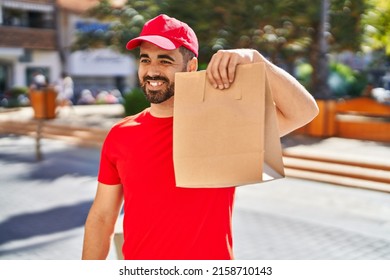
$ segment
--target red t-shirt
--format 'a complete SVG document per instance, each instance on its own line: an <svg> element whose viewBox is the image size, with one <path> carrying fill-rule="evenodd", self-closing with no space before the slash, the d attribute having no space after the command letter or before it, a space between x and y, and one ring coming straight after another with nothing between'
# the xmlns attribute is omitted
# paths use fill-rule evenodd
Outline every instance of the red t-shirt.
<svg viewBox="0 0 390 280"><path fill-rule="evenodd" d="M122 184L124 193L124 238L123 253L125 259L169 259L173 260L184 259L190 260L203 259L233 259L232 244L232 215L235 187L198 189L177 187L175 181L172 150L173 132L173 118L153 118L148 109L140 114L126 118L112 128L109 133L103 146L98 181L107 185Z"/></svg>

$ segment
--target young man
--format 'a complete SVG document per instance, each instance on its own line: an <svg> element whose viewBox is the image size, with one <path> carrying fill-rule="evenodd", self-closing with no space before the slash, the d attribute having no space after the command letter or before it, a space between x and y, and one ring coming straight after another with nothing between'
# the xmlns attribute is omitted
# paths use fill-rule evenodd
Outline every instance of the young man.
<svg viewBox="0 0 390 280"><path fill-rule="evenodd" d="M97 193L86 222L82 259L105 259L108 254L115 223L124 200L124 235L123 254L125 259L233 259L231 225L235 187L199 189L183 188L176 187L174 174L172 150L173 124L174 77L176 72L197 71L198 42L194 31L186 24L165 15L161 15L146 23L140 36L128 42L127 49L140 47L139 66L138 72L140 83L151 106L137 115L128 117L113 127L106 138L102 150ZM266 62L274 100L276 105L280 132L281 136L309 122L317 114L318 109L313 98L297 81L284 71L267 61L256 50L240 49L237 50L220 51L213 56L207 68L207 76L211 84L222 90L229 87L234 81L235 69L238 64L261 62Z"/></svg>

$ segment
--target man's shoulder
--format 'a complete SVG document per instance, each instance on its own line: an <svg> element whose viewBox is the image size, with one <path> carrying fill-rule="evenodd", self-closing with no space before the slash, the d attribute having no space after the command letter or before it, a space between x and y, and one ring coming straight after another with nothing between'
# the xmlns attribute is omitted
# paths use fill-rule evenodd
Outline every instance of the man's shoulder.
<svg viewBox="0 0 390 280"><path fill-rule="evenodd" d="M129 116L126 117L122 119L113 126L112 129L113 130L129 127L139 126L144 118L151 114L150 113L149 108L146 108L146 109L137 114Z"/></svg>

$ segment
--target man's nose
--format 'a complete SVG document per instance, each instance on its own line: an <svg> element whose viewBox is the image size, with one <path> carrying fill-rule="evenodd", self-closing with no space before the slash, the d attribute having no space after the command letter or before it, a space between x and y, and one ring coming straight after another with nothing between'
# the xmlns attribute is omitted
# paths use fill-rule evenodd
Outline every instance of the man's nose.
<svg viewBox="0 0 390 280"><path fill-rule="evenodd" d="M152 77L156 76L160 76L161 72L161 71L160 67L156 64L150 64L147 69L147 75Z"/></svg>

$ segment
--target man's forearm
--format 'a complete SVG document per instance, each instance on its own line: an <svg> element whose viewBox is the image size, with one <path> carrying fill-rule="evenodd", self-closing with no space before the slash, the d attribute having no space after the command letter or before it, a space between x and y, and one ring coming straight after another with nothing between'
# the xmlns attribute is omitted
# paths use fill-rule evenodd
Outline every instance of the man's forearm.
<svg viewBox="0 0 390 280"><path fill-rule="evenodd" d="M280 134L282 136L310 122L318 113L318 108L314 98L312 96L294 77L284 70L273 64L264 58L257 58L256 60L265 62L267 66L267 76L270 88L277 110Z"/></svg>
<svg viewBox="0 0 390 280"><path fill-rule="evenodd" d="M101 220L94 218L90 215L87 220L85 227L84 241L83 245L82 258L84 260L102 260L107 258L110 248L113 232L113 226L107 224Z"/></svg>

